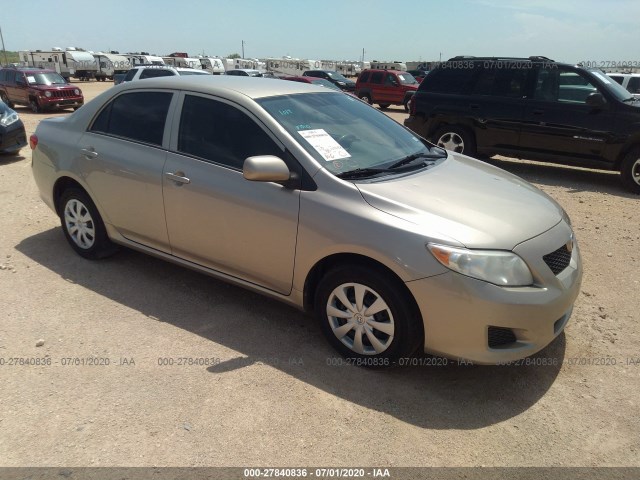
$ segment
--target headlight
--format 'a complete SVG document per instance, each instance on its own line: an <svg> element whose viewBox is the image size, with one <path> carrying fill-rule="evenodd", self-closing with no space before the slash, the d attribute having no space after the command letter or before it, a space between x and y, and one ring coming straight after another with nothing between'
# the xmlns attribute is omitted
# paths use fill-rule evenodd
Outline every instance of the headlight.
<svg viewBox="0 0 640 480"><path fill-rule="evenodd" d="M437 260L446 267L461 274L501 286L527 286L534 282L529 268L519 256L511 252L505 251L483 250L472 250L428 243L427 247Z"/></svg>
<svg viewBox="0 0 640 480"><path fill-rule="evenodd" d="M6 112L0 117L0 125L5 126L5 127L10 125L18 121L19 120L19 116L18 115L15 111L10 110Z"/></svg>
<svg viewBox="0 0 640 480"><path fill-rule="evenodd" d="M80 91L79 89L75 89L74 91L75 95L80 95Z"/></svg>
<svg viewBox="0 0 640 480"><path fill-rule="evenodd" d="M346 83L341 81L337 81L337 83L336 81L337 85L344 86L346 86Z"/></svg>
<svg viewBox="0 0 640 480"><path fill-rule="evenodd" d="M51 97L52 95L53 94L49 91L45 91L44 94L47 98Z"/></svg>

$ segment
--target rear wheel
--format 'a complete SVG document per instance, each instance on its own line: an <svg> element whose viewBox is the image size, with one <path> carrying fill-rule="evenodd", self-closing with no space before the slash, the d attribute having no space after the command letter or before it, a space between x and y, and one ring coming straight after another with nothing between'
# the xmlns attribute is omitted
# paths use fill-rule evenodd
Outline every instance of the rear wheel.
<svg viewBox="0 0 640 480"><path fill-rule="evenodd" d="M395 359L413 354L424 341L424 337L421 319L413 300L400 282L379 270L362 266L352 265L342 267L329 271L321 281L315 297L315 312L324 334L335 349L347 358L357 359L359 365L370 366L390 366Z"/></svg>
<svg viewBox="0 0 640 480"><path fill-rule="evenodd" d="M104 224L93 202L85 192L78 188L70 188L63 193L60 199L59 208L61 223L65 236L73 249L81 256L88 259L97 259L106 257L114 253L118 249L108 238Z"/></svg>
<svg viewBox="0 0 640 480"><path fill-rule="evenodd" d="M364 101L370 105L372 105L372 99L370 95L366 93L359 95L359 98Z"/></svg>
<svg viewBox="0 0 640 480"><path fill-rule="evenodd" d="M466 129L455 126L445 126L438 130L434 137L434 143L440 147L454 152L472 156L476 154L476 145L473 137Z"/></svg>
<svg viewBox="0 0 640 480"><path fill-rule="evenodd" d="M621 166L621 177L623 185L632 192L636 194L640 194L640 148L633 148L625 157Z"/></svg>
<svg viewBox="0 0 640 480"><path fill-rule="evenodd" d="M4 103L10 108L14 108L14 104L13 103L9 101L7 94L4 92L0 92L0 100Z"/></svg>

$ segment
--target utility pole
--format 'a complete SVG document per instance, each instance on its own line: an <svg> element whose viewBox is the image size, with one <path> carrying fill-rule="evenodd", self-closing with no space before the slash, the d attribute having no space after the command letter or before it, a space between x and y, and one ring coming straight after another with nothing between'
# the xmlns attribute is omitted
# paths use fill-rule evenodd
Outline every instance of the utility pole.
<svg viewBox="0 0 640 480"><path fill-rule="evenodd" d="M6 53L3 36L2 35L2 31L0 26L0 38L2 43L2 47L4 58L5 64L8 65L7 55Z"/></svg>
<svg viewBox="0 0 640 480"><path fill-rule="evenodd" d="M242 41L242 57L244 60L245 56L244 51L244 47L245 43L243 39Z"/></svg>

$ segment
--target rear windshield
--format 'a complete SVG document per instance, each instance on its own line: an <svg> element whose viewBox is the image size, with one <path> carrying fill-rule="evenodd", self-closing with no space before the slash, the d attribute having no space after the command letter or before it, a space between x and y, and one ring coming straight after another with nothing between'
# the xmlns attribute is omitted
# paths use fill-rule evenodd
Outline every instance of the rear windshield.
<svg viewBox="0 0 640 480"><path fill-rule="evenodd" d="M50 73L26 73L27 82L31 85L54 85L65 84L67 83L63 77L57 73L52 72Z"/></svg>

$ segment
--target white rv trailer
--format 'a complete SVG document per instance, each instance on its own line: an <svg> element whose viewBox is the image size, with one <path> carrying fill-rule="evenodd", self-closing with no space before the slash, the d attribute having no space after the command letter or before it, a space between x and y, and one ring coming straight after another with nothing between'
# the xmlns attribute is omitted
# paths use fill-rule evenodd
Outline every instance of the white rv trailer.
<svg viewBox="0 0 640 480"><path fill-rule="evenodd" d="M98 81L113 80L114 74L125 74L132 66L128 58L123 55L112 53L107 53L99 52L92 55L95 57L97 64L97 70L95 77Z"/></svg>
<svg viewBox="0 0 640 480"><path fill-rule="evenodd" d="M140 65L164 65L165 63L162 57L150 55L146 52L140 53L131 53L123 54L130 62L132 67Z"/></svg>
<svg viewBox="0 0 640 480"><path fill-rule="evenodd" d="M373 60L370 68L374 69L391 70L407 71L407 67L405 63L396 61L390 62L381 62Z"/></svg>
<svg viewBox="0 0 640 480"><path fill-rule="evenodd" d="M225 73L226 69L223 63L223 59L216 57L200 57L199 60L201 64L202 69L211 73L214 75L221 75Z"/></svg>
<svg viewBox="0 0 640 480"><path fill-rule="evenodd" d="M269 58L265 60L266 64L267 70L276 74L282 75L301 76L306 70L316 70L323 69L320 61L306 59L302 60L288 57L282 58Z"/></svg>
<svg viewBox="0 0 640 480"><path fill-rule="evenodd" d="M198 69L203 69L201 62L199 58L198 58L171 56L162 57L165 64L170 65L176 67Z"/></svg>
<svg viewBox="0 0 640 480"><path fill-rule="evenodd" d="M88 80L94 77L97 70L97 62L91 53L71 47L65 50L55 47L49 51L37 50L19 51L20 62L30 67L51 69L56 71L68 81L71 77L83 80Z"/></svg>
<svg viewBox="0 0 640 480"><path fill-rule="evenodd" d="M223 64L226 71L240 69L247 69L264 71L264 68L259 68L261 63L257 60L253 59L235 58L223 58Z"/></svg>

